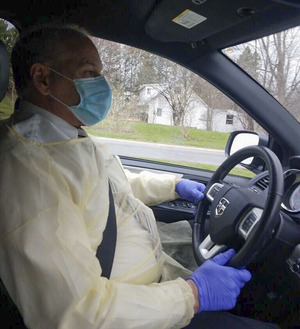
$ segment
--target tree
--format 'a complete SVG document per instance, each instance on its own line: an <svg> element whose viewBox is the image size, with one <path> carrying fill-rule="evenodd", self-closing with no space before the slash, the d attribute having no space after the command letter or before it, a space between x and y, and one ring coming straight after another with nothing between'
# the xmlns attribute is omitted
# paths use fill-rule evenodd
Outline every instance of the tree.
<svg viewBox="0 0 300 329"><path fill-rule="evenodd" d="M252 53L250 46L246 45L239 57L238 56L237 61L236 61L239 66L243 67L247 66L247 70L248 74L254 78L256 80L257 80L258 74L257 69L258 71L258 65L260 62L260 57L257 52L255 48L253 52Z"/></svg>
<svg viewBox="0 0 300 329"><path fill-rule="evenodd" d="M130 118L137 104L137 97L136 95L139 88L139 80L144 61L144 58L146 53L138 49L117 43L109 41L103 39L93 38L93 40L102 60L103 68L102 74L105 75L111 86L113 93L113 100L110 112L110 116L125 118Z"/></svg>
<svg viewBox="0 0 300 329"><path fill-rule="evenodd" d="M299 75L300 73L299 58L300 60L299 51L299 33L300 29L298 27L297 29L285 31L266 38L261 40L261 45L266 53L265 62L268 69L268 74L264 76L266 81L263 81L270 91L274 92L279 102L283 104L284 106L289 107L293 95L300 83Z"/></svg>
<svg viewBox="0 0 300 329"><path fill-rule="evenodd" d="M259 81L280 103L290 110L292 110L292 103L300 86L300 28L298 27L265 37L247 44L240 47L243 51L237 62L243 68L253 77Z"/></svg>
<svg viewBox="0 0 300 329"><path fill-rule="evenodd" d="M255 49L252 53L250 48L248 44L246 46L240 56L239 56L237 60L237 64L242 67L248 66L247 67L247 71L253 78L257 80L258 76L257 70L259 62L260 62L260 57ZM250 116L241 109L237 104L233 102L233 104L232 108L236 113L235 118L241 123L242 127L246 130L254 130L254 121L251 116Z"/></svg>
<svg viewBox="0 0 300 329"><path fill-rule="evenodd" d="M140 85L157 83L157 91L166 101L172 109L173 123L179 126L183 126L186 111L190 108L192 100L193 90L196 75L180 66L165 59L135 48L120 44L100 39L94 39L94 42L100 54L103 64L103 73L108 79L113 90L114 98L111 112L114 116L118 115L121 117L127 116L134 112L134 106L138 107L136 98L139 91ZM125 96L130 94L130 97Z"/></svg>
<svg viewBox="0 0 300 329"><path fill-rule="evenodd" d="M175 126L183 126L186 113L188 112L191 107L193 100L194 93L193 89L196 81L196 77L193 73L182 67L174 63L164 60L160 63L159 80L162 82L155 88L158 92L167 102L172 110L172 114L173 122Z"/></svg>

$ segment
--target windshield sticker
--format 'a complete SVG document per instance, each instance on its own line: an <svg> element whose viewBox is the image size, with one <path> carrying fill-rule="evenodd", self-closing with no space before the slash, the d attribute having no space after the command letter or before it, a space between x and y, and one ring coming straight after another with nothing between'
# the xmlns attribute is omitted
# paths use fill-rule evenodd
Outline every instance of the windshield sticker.
<svg viewBox="0 0 300 329"><path fill-rule="evenodd" d="M174 22L186 28L190 29L195 26L205 21L207 18L196 13L192 11L187 9L179 15L172 20Z"/></svg>

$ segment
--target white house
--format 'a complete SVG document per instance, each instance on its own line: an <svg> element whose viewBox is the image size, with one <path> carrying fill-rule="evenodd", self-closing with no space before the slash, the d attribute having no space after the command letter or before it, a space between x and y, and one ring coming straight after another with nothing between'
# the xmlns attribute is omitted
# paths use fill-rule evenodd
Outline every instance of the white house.
<svg viewBox="0 0 300 329"><path fill-rule="evenodd" d="M164 96L159 93L159 90L162 90L162 86L157 84L148 84L141 86L139 96L139 105L142 105L148 116L148 123L152 123L169 125L173 125L173 120L172 109L170 105L167 101ZM206 129L206 120L207 106L199 96L194 93L191 96L189 107L185 114L184 119L184 126L194 127L200 129Z"/></svg>
<svg viewBox="0 0 300 329"><path fill-rule="evenodd" d="M244 130L241 120L238 118L244 115L233 110L223 110L215 109L212 111L211 122L211 127L212 131L225 132L231 132L235 130Z"/></svg>
<svg viewBox="0 0 300 329"><path fill-rule="evenodd" d="M209 109L208 105L196 94L192 92L190 103L184 117L184 126L206 130L209 125L208 124L207 119L208 111L211 111L211 119L210 126L213 131L226 132L230 132L239 129L243 129L241 122L237 117L242 115L233 110L227 110ZM168 125L173 125L173 121L172 108L163 95L159 94L159 90L162 90L163 86L156 84L145 84L140 87L139 98L139 107L146 114L148 123L152 123Z"/></svg>

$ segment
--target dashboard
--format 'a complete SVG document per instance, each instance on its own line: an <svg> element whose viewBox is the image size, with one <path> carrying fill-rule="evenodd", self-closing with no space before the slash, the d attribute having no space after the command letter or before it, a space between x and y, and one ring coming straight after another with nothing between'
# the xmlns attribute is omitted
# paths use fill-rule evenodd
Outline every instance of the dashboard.
<svg viewBox="0 0 300 329"><path fill-rule="evenodd" d="M298 169L291 169L284 172L284 195L282 204L282 208L291 214L299 214L300 212L300 170Z"/></svg>
<svg viewBox="0 0 300 329"><path fill-rule="evenodd" d="M281 210L288 214L292 219L300 224L300 169L288 169L283 173L284 179L284 193L282 202L281 206ZM267 192L269 184L269 179L268 172L264 172L254 177L250 182L249 187L254 191L259 194L265 194L265 198L267 196Z"/></svg>

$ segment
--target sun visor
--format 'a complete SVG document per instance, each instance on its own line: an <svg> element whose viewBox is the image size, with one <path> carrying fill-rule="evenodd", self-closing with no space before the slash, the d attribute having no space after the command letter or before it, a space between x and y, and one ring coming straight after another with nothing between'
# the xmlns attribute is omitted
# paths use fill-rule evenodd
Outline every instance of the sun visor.
<svg viewBox="0 0 300 329"><path fill-rule="evenodd" d="M251 3L251 8L245 7L245 3L249 4L249 1L239 0L162 0L156 7L145 24L145 32L151 37L156 40L164 42L193 42L202 40L221 31L223 31L246 20L250 19L269 8L274 6L274 2L269 0L253 0Z"/></svg>

